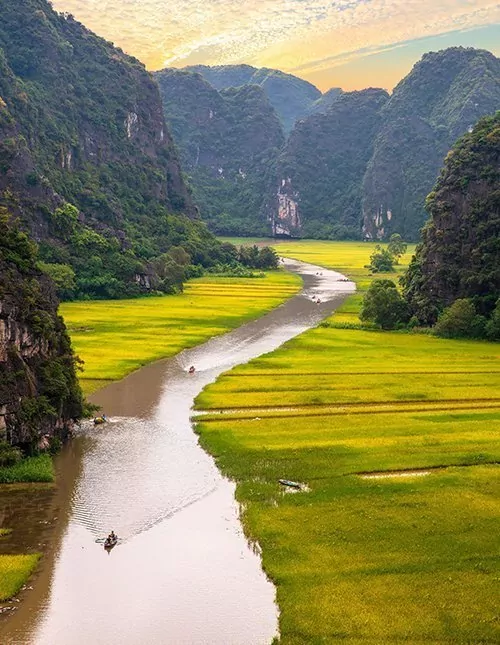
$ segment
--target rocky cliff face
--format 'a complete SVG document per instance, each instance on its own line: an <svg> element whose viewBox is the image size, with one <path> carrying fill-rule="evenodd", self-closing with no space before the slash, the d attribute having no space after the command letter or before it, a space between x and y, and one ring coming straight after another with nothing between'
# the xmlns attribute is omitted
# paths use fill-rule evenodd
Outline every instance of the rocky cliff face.
<svg viewBox="0 0 500 645"><path fill-rule="evenodd" d="M473 298L478 312L486 316L491 313L500 294L500 111L495 116L481 120L471 133L464 136L447 156L443 170L434 190L429 195L427 202L430 219L422 233L422 241L404 279L404 292L414 315L424 324L434 323L440 310L458 298Z"/></svg>
<svg viewBox="0 0 500 645"><path fill-rule="evenodd" d="M361 224L361 185L366 166L373 150L373 142L380 125L380 112L389 97L384 90L370 89L358 92L343 93L332 103L326 114L313 115L297 123L278 161L276 181L265 208L275 234L319 238L342 238L359 236Z"/></svg>
<svg viewBox="0 0 500 645"><path fill-rule="evenodd" d="M85 257L98 257L102 268L99 279L104 283L114 280L122 284L133 284L136 273L144 270L144 260L168 250L168 234L161 235L163 217L174 212L179 218L194 217L195 209L182 177L178 158L164 120L158 88L142 64L93 34L71 17L57 14L46 0L0 0L0 202L18 216L35 239L43 242L41 253L46 262L71 265L79 279L83 270L77 242L58 228L53 216L56 209L67 202L77 207L80 226L80 246L85 246ZM87 275L80 283L81 290L85 291L90 283ZM118 252L127 258L127 266L117 257Z"/></svg>
<svg viewBox="0 0 500 645"><path fill-rule="evenodd" d="M199 65L185 68L190 71L199 73L214 87L219 90L246 85L258 85L262 88L276 112L286 133L292 129L297 120L308 114L310 109L317 111L323 111L328 106L334 95L330 95L321 103L322 94L314 85L293 75L272 69L264 68L259 69L248 65L225 65L212 67Z"/></svg>
<svg viewBox="0 0 500 645"><path fill-rule="evenodd" d="M13 227L4 211L0 211L0 438L5 438L10 443L27 447L54 436L63 439L71 429L74 421L82 416L82 398L75 372L75 361L63 321L57 314L58 301L55 297L53 286L49 278L36 269L36 248L24 234L20 233Z"/></svg>
<svg viewBox="0 0 500 645"><path fill-rule="evenodd" d="M363 184L363 233L366 238L381 239L396 231L407 239L415 239L426 219L425 198L435 182L443 157L459 136L465 133L484 115L493 114L500 105L500 60L488 52L474 49L452 48L440 52L426 54L406 78L399 83L383 110L383 118Z"/></svg>
<svg viewBox="0 0 500 645"><path fill-rule="evenodd" d="M268 232L266 221L261 216L261 209L270 177L270 172L284 141L284 135L278 119L261 86L250 85L218 91L199 74L181 70L167 69L155 75L160 88L166 118L180 152L183 165L186 171L202 216L213 231L222 234L263 234Z"/></svg>

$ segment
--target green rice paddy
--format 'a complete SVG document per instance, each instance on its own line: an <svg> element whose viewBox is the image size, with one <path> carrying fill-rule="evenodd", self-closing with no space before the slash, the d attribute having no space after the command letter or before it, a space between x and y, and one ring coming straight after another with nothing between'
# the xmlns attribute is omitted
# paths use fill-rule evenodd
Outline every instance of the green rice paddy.
<svg viewBox="0 0 500 645"><path fill-rule="evenodd" d="M6 600L15 595L20 591L23 585L32 573L36 566L41 554L30 554L28 555L0 555L0 602Z"/></svg>
<svg viewBox="0 0 500 645"><path fill-rule="evenodd" d="M264 277L244 278L205 277L188 282L183 294L127 300L77 302L61 304L60 311L65 320L76 352L85 362L81 380L84 391L88 394L112 381L117 380L148 363L177 354L182 350L202 343L212 337L226 332L271 310L300 289L301 281L297 276L280 271L267 272Z"/></svg>
<svg viewBox="0 0 500 645"><path fill-rule="evenodd" d="M495 643L500 641L498 606L498 541L500 434L500 344L471 341L452 341L416 334L319 327L294 339L276 351L224 374L198 397L196 406L204 411L197 424L203 445L215 456L221 469L236 481L247 535L260 543L265 571L277 585L281 640L286 645L330 643ZM372 250L363 243L305 242L280 243L279 254L342 270L365 288L372 278L364 267ZM360 297L350 298L332 320L356 321ZM282 478L304 483L305 491L291 495L277 481Z"/></svg>

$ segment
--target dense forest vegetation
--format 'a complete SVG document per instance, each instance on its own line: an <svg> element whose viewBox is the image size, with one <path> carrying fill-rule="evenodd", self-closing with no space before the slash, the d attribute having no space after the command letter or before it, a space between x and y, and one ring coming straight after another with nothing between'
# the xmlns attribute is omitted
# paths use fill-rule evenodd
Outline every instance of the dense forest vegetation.
<svg viewBox="0 0 500 645"><path fill-rule="evenodd" d="M431 218L422 231L422 241L403 281L404 293L412 315L422 324L434 324L438 319L438 329L450 336L450 316L469 316L464 335L500 337L500 111L495 116L482 119L474 129L460 140L448 155L441 175L434 189L427 198L427 208ZM444 320L439 317L445 309Z"/></svg>
<svg viewBox="0 0 500 645"><path fill-rule="evenodd" d="M40 266L55 278L63 297L111 298L135 295L150 289L168 291L201 268L228 261L227 253L197 218L197 212L182 176L176 150L165 124L157 85L141 64L92 33L70 16L57 14L46 0L0 1L0 203L20 219L22 225L39 244ZM179 248L183 249L183 265L178 264Z"/></svg>
<svg viewBox="0 0 500 645"><path fill-rule="evenodd" d="M166 120L179 149L183 167L186 172L202 217L217 234L266 235L269 226L261 216L261 209L271 178L277 154L285 142L281 125L262 88L254 84L218 91L199 74L186 71L169 69L155 74L162 97Z"/></svg>
<svg viewBox="0 0 500 645"><path fill-rule="evenodd" d="M31 451L45 435L44 444L63 439L71 429L74 420L79 419L83 413L82 396L76 375L76 360L72 352L70 340L62 320L57 314L58 303L51 280L37 268L37 246L13 224L5 209L0 208L0 433L6 437L8 443L22 446ZM18 454L3 450L0 441L0 451L5 459L16 459Z"/></svg>

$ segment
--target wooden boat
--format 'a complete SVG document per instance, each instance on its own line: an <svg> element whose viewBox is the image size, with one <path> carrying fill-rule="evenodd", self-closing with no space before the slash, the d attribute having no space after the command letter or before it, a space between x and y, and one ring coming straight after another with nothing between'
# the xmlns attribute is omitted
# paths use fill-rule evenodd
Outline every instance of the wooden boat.
<svg viewBox="0 0 500 645"><path fill-rule="evenodd" d="M301 483L283 479L278 479L279 483L284 486L290 487L295 489L299 489L303 488Z"/></svg>
<svg viewBox="0 0 500 645"><path fill-rule="evenodd" d="M117 544L118 540L118 537L117 539L116 535L114 539L106 538L105 542L104 543L104 548L107 549L111 549Z"/></svg>

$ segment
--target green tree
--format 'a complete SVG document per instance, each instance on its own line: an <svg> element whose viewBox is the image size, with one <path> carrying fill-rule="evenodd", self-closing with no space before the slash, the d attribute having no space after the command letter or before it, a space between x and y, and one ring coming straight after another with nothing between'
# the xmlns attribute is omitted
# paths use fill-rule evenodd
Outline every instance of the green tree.
<svg viewBox="0 0 500 645"><path fill-rule="evenodd" d="M393 266L394 260L393 256L387 249L383 249L380 245L377 245L374 250L370 258L370 263L369 267L373 273L377 273L381 272L382 273L392 272L394 270Z"/></svg>
<svg viewBox="0 0 500 645"><path fill-rule="evenodd" d="M472 302L468 299L457 299L455 302L444 310L439 317L434 329L435 334L441 337L448 338L479 338L484 336L485 332L485 321L484 317L478 315Z"/></svg>
<svg viewBox="0 0 500 645"><path fill-rule="evenodd" d="M366 293L360 315L360 320L365 321L374 322L376 325L385 330L393 329L399 324L407 322L408 318L408 311L406 303L399 292L394 282L390 280L382 279L384 280L374 280Z"/></svg>
<svg viewBox="0 0 500 645"><path fill-rule="evenodd" d="M496 306L493 312L491 317L486 326L486 332L489 339L494 340L500 340L500 298L496 301Z"/></svg>
<svg viewBox="0 0 500 645"><path fill-rule="evenodd" d="M71 266L64 264L52 263L38 262L37 267L42 271L51 277L56 286L58 297L63 300L70 300L74 298L76 286L75 273Z"/></svg>
<svg viewBox="0 0 500 645"><path fill-rule="evenodd" d="M400 234L395 233L390 236L389 244L387 249L394 258L395 263L397 264L400 257L406 253L407 248L407 244L403 240Z"/></svg>

